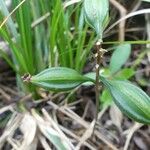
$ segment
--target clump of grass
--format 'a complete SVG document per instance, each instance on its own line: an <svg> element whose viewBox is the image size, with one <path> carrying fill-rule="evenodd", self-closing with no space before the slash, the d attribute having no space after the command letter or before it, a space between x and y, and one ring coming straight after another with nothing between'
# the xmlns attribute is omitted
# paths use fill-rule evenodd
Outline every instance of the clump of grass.
<svg viewBox="0 0 150 150"><path fill-rule="evenodd" d="M33 75L38 73L44 69L48 67L54 67L61 66L73 68L80 72L82 72L84 65L85 67L86 60L89 54L94 39L93 32L88 40L86 37L88 29L88 27L83 25L83 20L80 3L74 6L70 6L67 10L63 6L63 2L60 0L51 2L50 5L47 0L41 1L37 1L35 0L30 2L26 1L21 5L22 1L18 0L14 0L12 3L12 9L16 8L19 5L18 9L9 17L6 23L2 26L0 30L0 34L4 41L8 43L12 56L11 60L4 51L0 50L1 54L5 59L9 63L16 73L17 79L18 84L21 90L25 92L31 92L37 94L34 86L29 84L28 86L21 81L20 77L26 73ZM0 18L1 22L9 15L9 11L3 1L1 1L1 11ZM39 19L44 18L41 20Z"/></svg>

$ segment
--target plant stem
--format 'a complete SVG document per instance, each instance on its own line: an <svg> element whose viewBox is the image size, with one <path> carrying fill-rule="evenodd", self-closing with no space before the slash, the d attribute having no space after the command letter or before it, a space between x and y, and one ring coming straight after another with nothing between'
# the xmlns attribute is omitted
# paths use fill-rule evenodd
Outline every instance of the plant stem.
<svg viewBox="0 0 150 150"><path fill-rule="evenodd" d="M102 54L101 53L101 42L98 41L96 44L96 52L97 50L96 57L96 80L95 87L96 101L96 122L98 118L99 104L99 99L100 87L99 76L100 66Z"/></svg>
<svg viewBox="0 0 150 150"><path fill-rule="evenodd" d="M96 128L96 123L98 119L99 105L99 100L100 86L99 76L100 74L99 75L100 70L100 66L101 60L103 53L101 50L102 49L101 46L102 41L100 40L96 42L96 52L95 56L96 60L96 76L95 87L96 101L96 112L95 121L95 125L93 130L93 134L94 134L95 126Z"/></svg>

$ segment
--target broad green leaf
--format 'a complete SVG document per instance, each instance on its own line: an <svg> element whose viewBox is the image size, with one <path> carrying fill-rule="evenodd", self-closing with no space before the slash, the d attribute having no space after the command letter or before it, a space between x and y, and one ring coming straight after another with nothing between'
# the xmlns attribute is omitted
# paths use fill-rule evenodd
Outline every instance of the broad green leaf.
<svg viewBox="0 0 150 150"><path fill-rule="evenodd" d="M91 27L94 28L99 38L102 39L102 36L104 28L105 28L108 21L108 20L109 2L108 0L84 0L83 8L84 10L84 15L86 20Z"/></svg>
<svg viewBox="0 0 150 150"><path fill-rule="evenodd" d="M47 69L36 75L31 77L30 81L31 83L39 86L46 89L54 91L63 91L70 90L78 86L84 82L91 81L91 79L87 77L81 75L76 71L72 69L63 67L53 67L55 68L51 68Z"/></svg>
<svg viewBox="0 0 150 150"><path fill-rule="evenodd" d="M111 76L111 72L110 72L109 68L104 68L100 70L100 75L104 76L105 77L110 77Z"/></svg>
<svg viewBox="0 0 150 150"><path fill-rule="evenodd" d="M130 77L134 76L135 72L132 68L127 68L120 70L115 76L116 79L120 79L122 80L125 79L123 80L127 79L132 78Z"/></svg>
<svg viewBox="0 0 150 150"><path fill-rule="evenodd" d="M121 44L121 46L120 44L114 52L112 56L110 61L110 65L109 67L112 74L118 71L125 63L129 57L131 52L131 45L129 44Z"/></svg>
<svg viewBox="0 0 150 150"><path fill-rule="evenodd" d="M112 104L112 97L110 93L107 89L104 89L100 97L100 100L102 104L102 107L106 107Z"/></svg>
<svg viewBox="0 0 150 150"><path fill-rule="evenodd" d="M109 80L103 77L101 77L101 79L104 84L108 89L112 96L115 103L124 114L125 114L130 118L138 122L146 124L150 124L150 98L146 93L136 86L127 81Z"/></svg>
<svg viewBox="0 0 150 150"><path fill-rule="evenodd" d="M92 83L95 81L96 77L96 73L94 72L90 72L86 74L83 76L90 78L92 80L93 80L93 82L91 81L90 81L83 83L83 85L88 86L94 85L94 83Z"/></svg>

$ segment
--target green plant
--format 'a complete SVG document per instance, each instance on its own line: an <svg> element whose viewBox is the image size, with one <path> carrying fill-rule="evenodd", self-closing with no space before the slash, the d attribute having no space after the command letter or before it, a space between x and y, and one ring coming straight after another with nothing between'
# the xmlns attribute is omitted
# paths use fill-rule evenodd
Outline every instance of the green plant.
<svg viewBox="0 0 150 150"><path fill-rule="evenodd" d="M34 76L28 76L24 78L24 81L30 82L31 83L44 88L49 90L56 91L62 91L71 90L80 85L84 82L88 81L91 79L89 78L81 75L76 71L72 69L63 67L52 67L50 68L45 70ZM91 80L92 82L92 79Z"/></svg>
<svg viewBox="0 0 150 150"><path fill-rule="evenodd" d="M91 85L95 85L97 112L97 114L100 108L106 105L110 105L113 100L123 113L133 120L146 124L150 124L150 113L149 109L150 105L150 97L139 88L128 81L135 73L135 68L140 62L140 57L145 56L145 50L135 62L133 67L121 69L131 54L131 47L130 43L149 43L146 41L127 41L123 43L119 41L115 42L104 42L104 44L117 44L110 60L110 64L106 69L99 65L103 59L103 54L107 51L102 48L103 32L109 21L108 12L109 11L108 0L85 0L83 4L79 2L77 5L64 8L61 0L35 0L29 1L13 0L13 9L19 5L22 4L16 12L9 16L9 12L3 0L0 0L0 20L2 23L0 26L0 34L2 39L8 44L11 51L11 58L2 50L0 50L1 55L15 71L19 89L25 93L32 93L33 99L37 99L41 98L39 92L41 87L53 93L69 91L71 94L73 90L82 85L86 86ZM38 125L38 137L41 133L43 135L39 138L47 137L44 143L49 140L57 149L75 149L71 142L66 137L60 129L60 127L51 117L45 109L41 109L40 115L38 109L31 109L30 114L27 111L23 117L23 122L21 121L20 114L17 114L17 117L10 122L8 127L10 131L14 131L14 124L17 129L17 124L22 126L21 132L25 135L23 141L28 141L27 132L30 136L29 140L33 142L37 127ZM82 74L83 69L90 51L93 46L96 46L96 52L95 56L96 62L96 72L90 72L86 74ZM20 109L24 110L24 104L21 100L18 104ZM11 116L3 117L1 127ZM100 85L104 85L101 96L100 94ZM89 29L89 26L95 30L96 34ZM84 20L86 20L88 24L84 25ZM101 106L99 106L99 101L101 102ZM59 107L54 107L55 109L59 109ZM41 117L41 112L44 117ZM30 130L29 126L33 128ZM6 16L7 23L5 19Z"/></svg>
<svg viewBox="0 0 150 150"><path fill-rule="evenodd" d="M71 90L80 85L89 83L95 84L96 99L98 110L99 107L100 82L102 82L107 89L107 93L109 92L113 98L113 99L116 104L126 115L135 120L146 124L150 124L150 117L149 113L150 101L150 97L139 88L125 80L120 82L120 79L127 79L134 74L134 70L130 70L130 74L126 74L126 70L119 71L122 66L126 61L131 51L131 46L128 44L119 45L113 54L110 63L109 73L105 74L100 74L100 65L103 55L106 51L102 47L102 42L103 32L109 21L108 13L109 9L108 0L93 0L92 2L89 0L84 1L82 12L80 8L81 4L79 4L75 7L71 6L68 10L64 10L61 0L56 1L52 1L48 4L46 0L44 4L42 0L37 1L27 1L16 11L15 16L9 18L7 24L0 28L0 34L5 41L8 42L12 53L12 62L4 51L0 51L1 54L16 72L19 86L25 91L32 92L37 95L38 86L51 91L62 91ZM85 63L87 55L95 43L97 52L95 56L96 62L96 73L90 73L85 75L81 75L82 70ZM89 39L86 38L88 29L88 25L83 26L83 17L87 21L92 28L96 31L96 38L94 32ZM5 5L2 0L0 0L1 8L0 20L2 21L9 13ZM40 16L47 16L45 20L36 24L31 22L37 20ZM127 50L122 56L119 62L115 60L123 49ZM13 0L13 6L15 7L22 1L20 0ZM26 73L30 73L22 79L28 83L21 82L21 76ZM75 16L75 20L71 20L71 14ZM74 29L70 30L73 23ZM14 22L18 23L16 28L16 26ZM44 69L48 67L50 69ZM99 9L100 7L104 9ZM60 66L62 67L55 67Z"/></svg>
<svg viewBox="0 0 150 150"><path fill-rule="evenodd" d="M124 63L125 63L129 56L131 52L131 46L128 44L120 45L113 54L110 63L110 69L109 67L110 73L108 74L103 74L99 75L100 67L100 62L105 51L101 48L102 36L104 28L101 27L104 27L103 23L107 22L106 19L108 15L108 14L104 12L109 10L105 9L101 12L99 12L99 9L95 9L99 6L99 1L96 1L96 0L92 2L93 6L94 7L90 7L91 2L87 0L85 0L84 8L86 19L90 24L96 31L98 39L98 42L96 43L97 47L96 62L96 74L92 75L88 74L82 77L83 79L82 80L78 78L74 78L75 75L76 77L76 72L73 71L66 68L55 68L46 70L43 72L37 75L32 77L29 81L30 82L37 85L41 86L50 90L55 90L51 87L56 87L56 89L61 90L65 90L69 87L74 88L78 85L84 82L90 81L96 84L96 97L98 109L99 109L99 83L100 85L99 80L106 86L108 90L107 92L110 92L113 99L116 104L126 115L135 120L143 123L148 124L150 123L149 109L150 103L150 97L143 92L142 90L125 80L123 81L117 80L121 77L122 79L126 79L133 75L135 71L131 70L129 71L131 72L123 77L123 74L124 74L130 70L123 70L120 74L122 73L122 75L119 75L118 72ZM118 63L117 58L121 60ZM103 1L101 1L100 6L102 5ZM106 9L109 5L105 5ZM51 70L53 70L53 72L51 75ZM53 76L50 76L54 74L53 78L50 78ZM66 85L61 86L63 85L62 84L66 83ZM66 69L67 71L68 72L64 73ZM110 77L115 79L109 79ZM121 51L122 53L120 57L120 55ZM58 69L59 71L61 73L58 73ZM96 79L95 81L95 77L96 75ZM67 86L67 88L64 87Z"/></svg>
<svg viewBox="0 0 150 150"><path fill-rule="evenodd" d="M1 11L0 12L0 20L1 22L5 21L5 17L10 16L5 24L0 28L0 35L5 42L9 43L9 47L12 55L12 59L10 59L8 55L4 50L0 50L1 55L9 64L13 68L16 73L18 85L21 91L24 91L25 93L32 92L37 98L37 91L35 86L30 84L26 84L22 83L21 76L28 72L31 75L37 74L44 69L48 67L55 67L60 66L73 68L80 72L82 72L84 66L87 58L92 47L94 38L93 33L91 34L90 38L86 39L86 35L88 28L87 26L83 26L83 13L80 8L81 4L80 3L74 7L75 6L70 6L68 9L64 8L61 0L55 1L40 0L26 1L15 11L13 15L9 16L8 10L3 0L0 0ZM21 0L13 0L13 8L17 7L20 4ZM90 44L86 45L87 41ZM73 25L74 29L71 29ZM72 18L75 17L75 19Z"/></svg>

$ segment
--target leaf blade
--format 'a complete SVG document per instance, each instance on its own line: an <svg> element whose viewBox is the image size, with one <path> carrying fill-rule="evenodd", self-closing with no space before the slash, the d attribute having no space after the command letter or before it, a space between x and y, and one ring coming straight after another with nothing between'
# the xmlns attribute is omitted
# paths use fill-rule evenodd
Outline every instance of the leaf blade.
<svg viewBox="0 0 150 150"><path fill-rule="evenodd" d="M85 19L90 26L94 29L95 29L96 32L99 38L102 39L102 36L103 32L105 26L106 28L106 21L107 23L106 19L108 20L109 3L109 1L107 0L84 0L83 9L84 9Z"/></svg>
<svg viewBox="0 0 150 150"><path fill-rule="evenodd" d="M108 80L102 77L101 78L101 79L104 84L108 89L112 96L115 103L123 113L127 115L129 118L133 119L138 122L140 122L146 124L150 124L150 98L146 93L136 86L127 81L112 80Z"/></svg>
<svg viewBox="0 0 150 150"><path fill-rule="evenodd" d="M131 45L129 44L121 44L121 46L120 44L114 52L111 58L109 67L112 74L117 72L125 63L129 57L131 53Z"/></svg>
<svg viewBox="0 0 150 150"><path fill-rule="evenodd" d="M34 76L32 76L30 81L31 83L39 86L46 89L54 91L65 91L70 90L78 86L84 82L91 81L91 79L87 77L83 76L76 71L72 69L64 67L51 67L53 68L46 69L40 73Z"/></svg>

